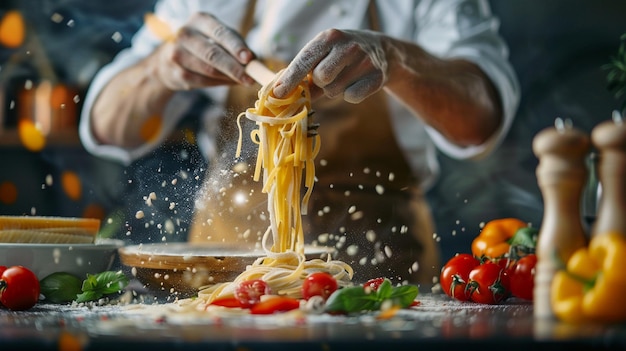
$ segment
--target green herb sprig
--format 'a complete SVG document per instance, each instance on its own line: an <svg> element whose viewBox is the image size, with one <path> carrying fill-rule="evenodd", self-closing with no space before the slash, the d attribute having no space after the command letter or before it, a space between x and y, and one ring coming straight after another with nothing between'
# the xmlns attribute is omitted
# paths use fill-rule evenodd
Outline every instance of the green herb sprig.
<svg viewBox="0 0 626 351"><path fill-rule="evenodd" d="M128 285L129 281L127 277L120 271L106 271L96 274L87 274L86 279L81 281L79 278L72 274L64 272L57 272L47 276L40 281L41 292L44 296L46 301L53 303L65 303L75 301L78 303L85 302L94 301L111 294L119 293Z"/></svg>
<svg viewBox="0 0 626 351"><path fill-rule="evenodd" d="M393 287L389 280L385 278L385 281L380 285L376 291L369 291L362 286L345 287L334 292L328 299L325 306L325 312L332 313L337 313L350 314L359 312L380 310L382 305L386 301L391 301L392 305L402 308L408 307L413 303L419 292L418 287L414 285L405 285Z"/></svg>

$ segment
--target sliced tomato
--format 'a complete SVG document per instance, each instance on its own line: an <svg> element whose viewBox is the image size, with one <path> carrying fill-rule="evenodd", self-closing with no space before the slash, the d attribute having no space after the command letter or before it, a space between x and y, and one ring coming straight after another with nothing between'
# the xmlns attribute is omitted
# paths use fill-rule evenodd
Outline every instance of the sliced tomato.
<svg viewBox="0 0 626 351"><path fill-rule="evenodd" d="M214 305L219 306L234 308L244 308L244 307L237 298L233 296L228 296L230 297L225 297L219 298L211 302L210 305Z"/></svg>
<svg viewBox="0 0 626 351"><path fill-rule="evenodd" d="M291 310L298 309L300 305L300 300L293 298L282 296L275 296L267 299L256 304L250 308L250 314L272 314L282 312L286 312Z"/></svg>
<svg viewBox="0 0 626 351"><path fill-rule="evenodd" d="M268 284L264 281L260 279L253 279L239 283L235 289L234 294L235 297L243 307L250 307L260 302L261 296L271 294L271 290Z"/></svg>

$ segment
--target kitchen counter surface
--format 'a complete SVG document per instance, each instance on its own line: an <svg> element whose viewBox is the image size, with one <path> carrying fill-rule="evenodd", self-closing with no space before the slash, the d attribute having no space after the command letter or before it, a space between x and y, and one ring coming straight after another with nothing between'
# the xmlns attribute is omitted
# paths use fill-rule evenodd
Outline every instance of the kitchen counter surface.
<svg viewBox="0 0 626 351"><path fill-rule="evenodd" d="M549 320L535 320L531 302L511 299L500 305L483 305L453 301L441 294L426 293L418 295L419 305L408 310L403 310L390 319L378 319L375 314L355 316L319 316L295 317L286 315L279 317L255 316L219 317L200 317L170 312L167 304L157 302L117 305L62 305L40 304L28 311L18 312L0 310L0 344L2 350L68 349L70 345L83 350L105 350L126 349L134 347L149 350L203 349L236 350L333 350L349 348L364 350L422 350L460 347L464 350L491 347L501 347L507 350L533 349L538 350L551 350L626 349L626 325L571 325Z"/></svg>

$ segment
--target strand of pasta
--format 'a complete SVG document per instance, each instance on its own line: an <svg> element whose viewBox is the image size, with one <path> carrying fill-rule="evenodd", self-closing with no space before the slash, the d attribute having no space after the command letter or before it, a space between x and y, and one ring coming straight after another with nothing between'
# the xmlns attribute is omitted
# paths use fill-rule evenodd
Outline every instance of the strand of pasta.
<svg viewBox="0 0 626 351"><path fill-rule="evenodd" d="M240 157L242 145L241 124L240 120L243 116L257 123L258 128L251 132L250 137L258 147L257 159L253 179L259 181L262 173L263 177L262 191L268 195L268 208L270 223L263 236L261 244L265 252L265 256L258 259L236 278L231 282L212 285L200 290L198 294L199 300L209 303L217 297L233 294L236 287L240 282L252 279L262 279L269 285L274 293L300 298L302 281L311 273L317 271L325 271L333 275L341 286L349 285L353 275L353 270L347 263L331 259L330 253L326 259L315 259L307 260L304 251L304 238L302 216L306 211L315 180L314 160L320 149L320 139L318 135L309 136L310 97L307 82L303 81L293 93L284 99L279 99L271 95L272 82L261 88L255 106L238 115L237 122L240 132L236 153L236 157ZM305 194L301 195L303 182L306 189Z"/></svg>

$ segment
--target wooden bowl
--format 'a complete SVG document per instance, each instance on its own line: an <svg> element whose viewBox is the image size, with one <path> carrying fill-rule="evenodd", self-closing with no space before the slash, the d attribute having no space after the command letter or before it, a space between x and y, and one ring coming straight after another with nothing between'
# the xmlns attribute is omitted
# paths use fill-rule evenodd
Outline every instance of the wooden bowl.
<svg viewBox="0 0 626 351"><path fill-rule="evenodd" d="M121 263L130 268L133 275L150 290L180 297L188 297L196 295L199 289L205 286L218 283L232 281L251 264L258 258L266 254L262 251L239 246L192 243L156 243L154 244L143 244L123 247L118 250ZM320 247L307 247L305 250L307 258L320 257L330 252L330 248Z"/></svg>

